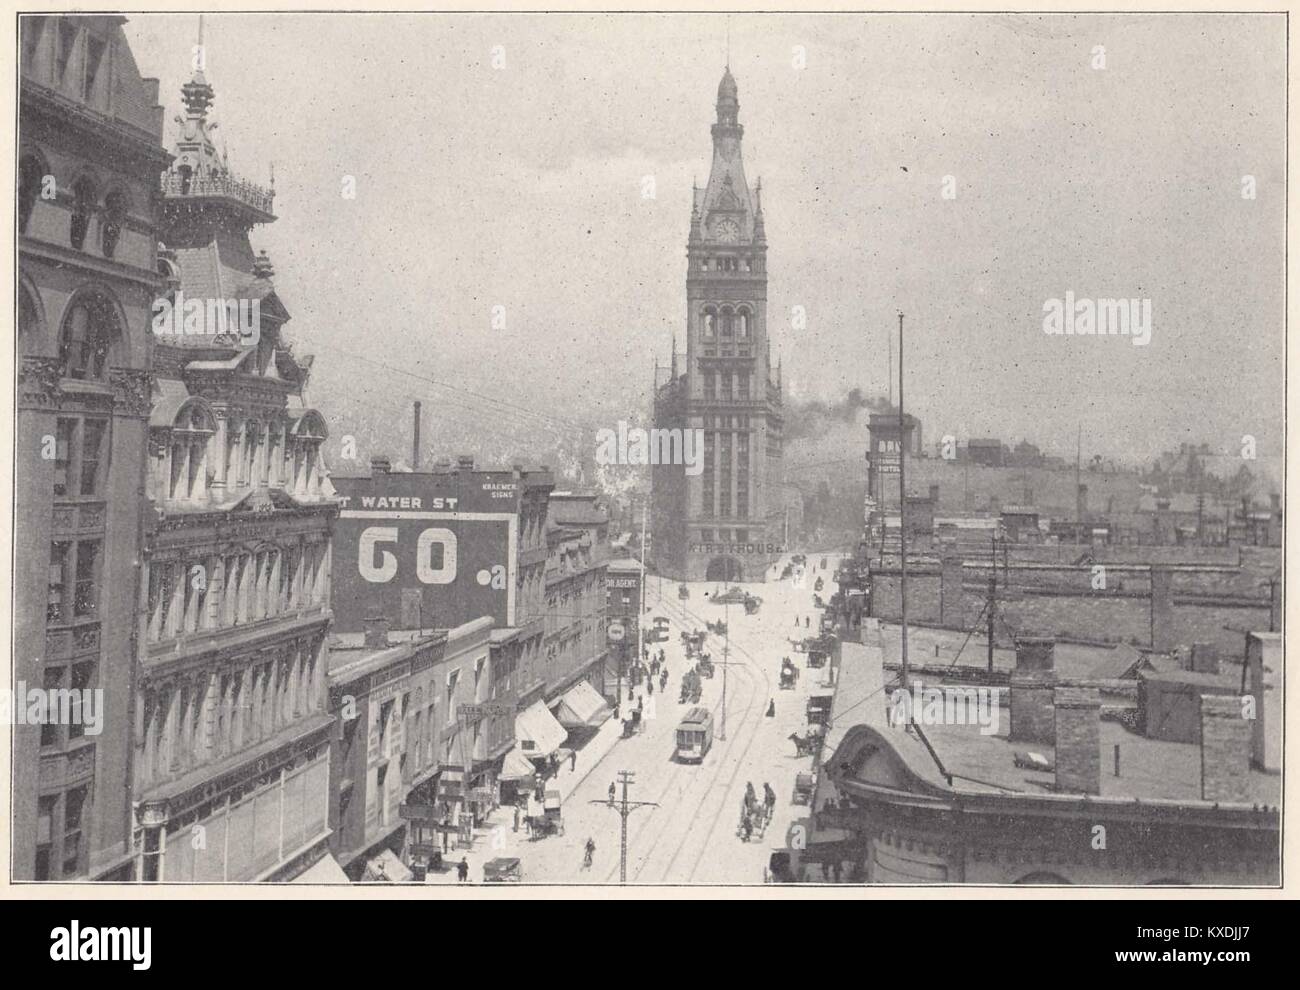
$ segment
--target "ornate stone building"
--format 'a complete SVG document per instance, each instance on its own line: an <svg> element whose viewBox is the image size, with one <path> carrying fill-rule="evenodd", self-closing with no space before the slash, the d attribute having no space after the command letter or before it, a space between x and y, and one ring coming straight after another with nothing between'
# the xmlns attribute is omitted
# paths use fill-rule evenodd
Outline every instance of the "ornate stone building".
<svg viewBox="0 0 1300 990"><path fill-rule="evenodd" d="M131 697L135 648L134 630L150 387L149 309L158 289L153 198L159 173L171 159L164 149L157 80L141 79L117 16L22 17L19 132L17 384L12 688L16 700L33 691L102 691L93 713L64 693L67 705L54 719L13 725L12 875L18 880L119 879L130 872Z"/></svg>
<svg viewBox="0 0 1300 990"><path fill-rule="evenodd" d="M159 268L176 318L156 329L153 359L156 383L148 426L147 508L136 636L138 642L132 772L137 879L148 881L238 881L291 878L323 855L328 834L330 733L334 721L327 704L326 632L330 622L330 550L337 505L320 454L327 433L322 416L302 400L312 359L295 355L282 330L290 315L276 294L266 252L255 256L248 237L253 226L273 222L273 193L233 176L210 138L207 114L215 93L200 69L182 89L184 104L173 165L161 175Z"/></svg>
<svg viewBox="0 0 1300 990"><path fill-rule="evenodd" d="M744 172L736 83L727 69L718 87L711 172L705 189L694 189L687 252L687 348L683 368L674 347L666 381L655 381L654 424L658 430L699 431L703 447L701 471L682 463L656 464L652 470L652 526L655 567L667 575L687 579L761 581L783 546L784 520L782 457L783 402L779 371L772 375L767 316L767 243L761 201L761 181L751 189Z"/></svg>

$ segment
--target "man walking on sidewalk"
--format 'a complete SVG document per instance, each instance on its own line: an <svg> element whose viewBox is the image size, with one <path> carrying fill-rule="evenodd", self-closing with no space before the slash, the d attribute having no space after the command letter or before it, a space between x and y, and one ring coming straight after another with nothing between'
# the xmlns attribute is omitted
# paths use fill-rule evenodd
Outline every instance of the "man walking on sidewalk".
<svg viewBox="0 0 1300 990"><path fill-rule="evenodd" d="M570 752L570 764L571 772L576 772L576 761L577 757L576 750Z"/></svg>

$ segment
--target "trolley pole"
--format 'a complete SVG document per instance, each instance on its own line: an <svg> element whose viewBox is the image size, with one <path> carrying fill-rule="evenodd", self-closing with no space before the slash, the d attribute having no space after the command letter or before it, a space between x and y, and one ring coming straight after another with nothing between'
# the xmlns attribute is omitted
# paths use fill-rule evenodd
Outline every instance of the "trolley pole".
<svg viewBox="0 0 1300 990"><path fill-rule="evenodd" d="M633 771L619 771L619 781L622 786L622 797L621 802L617 807L621 818L620 837L620 884L626 884L627 850L628 846L627 823L631 812L641 807L658 807L658 802L642 801L630 801L628 797L628 787L635 783ZM605 800L590 800L591 804L609 806L609 802Z"/></svg>

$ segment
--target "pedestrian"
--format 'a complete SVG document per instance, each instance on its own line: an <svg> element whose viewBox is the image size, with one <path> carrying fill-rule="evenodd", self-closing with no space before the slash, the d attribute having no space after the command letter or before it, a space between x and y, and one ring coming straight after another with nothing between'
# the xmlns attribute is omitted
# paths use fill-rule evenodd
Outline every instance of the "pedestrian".
<svg viewBox="0 0 1300 990"><path fill-rule="evenodd" d="M773 718L775 715L775 710L774 699L770 699L768 708L766 713L766 717Z"/></svg>
<svg viewBox="0 0 1300 990"><path fill-rule="evenodd" d="M576 772L576 750L570 752L570 764L571 772Z"/></svg>
<svg viewBox="0 0 1300 990"><path fill-rule="evenodd" d="M842 876L842 865L841 861L837 860L832 864L832 870L835 883L840 883Z"/></svg>
<svg viewBox="0 0 1300 990"><path fill-rule="evenodd" d="M584 869L591 867L596 846L593 839L589 837L584 846Z"/></svg>
<svg viewBox="0 0 1300 990"><path fill-rule="evenodd" d="M799 618L796 614L794 621L794 625L795 624L797 628L799 625Z"/></svg>
<svg viewBox="0 0 1300 990"><path fill-rule="evenodd" d="M806 616L805 617L805 628L808 628L810 625L810 617Z"/></svg>
<svg viewBox="0 0 1300 990"><path fill-rule="evenodd" d="M516 804L514 808L513 825L513 831L517 833L519 828L520 818L520 807Z"/></svg>
<svg viewBox="0 0 1300 990"><path fill-rule="evenodd" d="M463 856L461 860L457 866L458 882L462 883L467 882L469 874L469 866L466 858Z"/></svg>
<svg viewBox="0 0 1300 990"><path fill-rule="evenodd" d="M653 685L653 679L647 678L646 686L646 690L648 695L652 696L654 688Z"/></svg>
<svg viewBox="0 0 1300 990"><path fill-rule="evenodd" d="M821 864L821 871L825 882L830 882L830 867L828 862L824 861Z"/></svg>

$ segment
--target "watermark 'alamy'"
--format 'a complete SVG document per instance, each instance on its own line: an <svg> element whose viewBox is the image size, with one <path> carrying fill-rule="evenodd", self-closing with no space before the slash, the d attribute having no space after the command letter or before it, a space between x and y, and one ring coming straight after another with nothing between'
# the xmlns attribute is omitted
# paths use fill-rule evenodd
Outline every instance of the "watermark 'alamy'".
<svg viewBox="0 0 1300 990"><path fill-rule="evenodd" d="M1150 299L1104 299L1076 298L1072 290L1066 290L1065 299L1050 298L1043 305L1043 329L1047 335L1131 335L1134 346L1145 346L1150 342L1152 325L1152 303Z"/></svg>
<svg viewBox="0 0 1300 990"><path fill-rule="evenodd" d="M14 691L7 688L0 689L0 724L31 725L42 724L82 725L86 735L95 736L102 732L103 689L28 688L25 681L19 680Z"/></svg>
<svg viewBox="0 0 1300 990"><path fill-rule="evenodd" d="M626 421L619 420L617 434L608 428L597 431L596 462L602 465L685 465L685 475L696 476L702 473L704 464L704 429L654 428L648 430L638 427L629 429Z"/></svg>
<svg viewBox="0 0 1300 990"><path fill-rule="evenodd" d="M888 714L890 726L901 727L913 722L923 725L978 725L983 736L997 734L1000 720L999 688L926 687L918 680L910 692L902 688L896 689L890 696Z"/></svg>
<svg viewBox="0 0 1300 990"><path fill-rule="evenodd" d="M255 343L260 330L260 299L186 298L179 289L173 298L154 299L152 327L155 334L161 336L212 336L224 334L238 335L242 345Z"/></svg>

